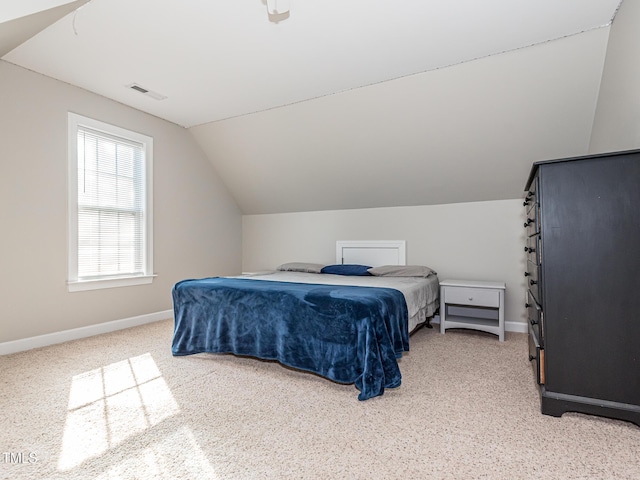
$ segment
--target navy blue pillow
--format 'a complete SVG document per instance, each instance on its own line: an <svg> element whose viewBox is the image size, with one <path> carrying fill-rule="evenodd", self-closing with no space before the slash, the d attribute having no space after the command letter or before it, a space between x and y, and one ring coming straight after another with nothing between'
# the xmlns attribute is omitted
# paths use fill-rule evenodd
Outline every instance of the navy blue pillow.
<svg viewBox="0 0 640 480"><path fill-rule="evenodd" d="M371 275L368 271L371 267L369 266L353 264L338 264L334 265L330 265L326 266L321 269L321 273L328 274L342 275L349 276L366 276Z"/></svg>

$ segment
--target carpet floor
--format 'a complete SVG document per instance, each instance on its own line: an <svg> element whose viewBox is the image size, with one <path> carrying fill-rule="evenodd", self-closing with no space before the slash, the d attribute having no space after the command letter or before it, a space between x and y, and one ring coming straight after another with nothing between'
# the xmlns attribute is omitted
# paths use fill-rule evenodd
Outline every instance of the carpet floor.
<svg viewBox="0 0 640 480"><path fill-rule="evenodd" d="M443 336L435 329L420 329L411 338L411 351L400 360L403 384L379 397L359 403L354 385L342 385L274 363L225 355L171 356L170 349L173 322L169 320L0 358L0 479L168 479L509 479L640 479L640 428L632 423L573 413L557 418L542 415L524 334L507 333L505 343L480 332L450 330Z"/></svg>

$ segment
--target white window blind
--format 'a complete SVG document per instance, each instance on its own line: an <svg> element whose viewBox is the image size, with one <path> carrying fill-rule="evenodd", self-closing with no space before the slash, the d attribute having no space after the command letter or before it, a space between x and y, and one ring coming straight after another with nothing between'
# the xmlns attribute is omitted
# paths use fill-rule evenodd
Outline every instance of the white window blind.
<svg viewBox="0 0 640 480"><path fill-rule="evenodd" d="M111 131L105 131L109 126L102 124L103 128L97 129L83 123L93 123L99 126L99 122L74 116L73 128L75 135L75 162L70 158L70 170L75 163L76 176L75 193L70 191L70 202L73 196L74 208L70 208L70 237L70 285L86 282L97 288L120 285L95 285L96 280L105 280L148 276L152 274L150 270L150 208L148 191L148 146L146 141L137 141L133 132L127 137L112 133L128 133L116 127L111 127Z"/></svg>
<svg viewBox="0 0 640 480"><path fill-rule="evenodd" d="M79 127L78 132L78 279L87 279L116 275L144 275L145 204L144 187L144 145Z"/></svg>

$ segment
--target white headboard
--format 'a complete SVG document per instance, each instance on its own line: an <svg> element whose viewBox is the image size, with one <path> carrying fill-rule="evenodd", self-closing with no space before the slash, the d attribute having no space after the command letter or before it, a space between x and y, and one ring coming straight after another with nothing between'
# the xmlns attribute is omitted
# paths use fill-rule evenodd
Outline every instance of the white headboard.
<svg viewBox="0 0 640 480"><path fill-rule="evenodd" d="M336 264L355 264L368 265L374 267L385 265L406 265L406 241L402 240L394 241L336 241Z"/></svg>

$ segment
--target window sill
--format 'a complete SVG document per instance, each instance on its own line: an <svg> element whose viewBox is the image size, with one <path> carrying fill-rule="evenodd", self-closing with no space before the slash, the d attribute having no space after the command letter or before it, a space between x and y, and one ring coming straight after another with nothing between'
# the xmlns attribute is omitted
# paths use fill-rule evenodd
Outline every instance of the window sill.
<svg viewBox="0 0 640 480"><path fill-rule="evenodd" d="M120 277L115 278L75 281L68 281L68 291L73 292L112 288L139 285L146 284L150 284L157 275L146 275L142 276Z"/></svg>

